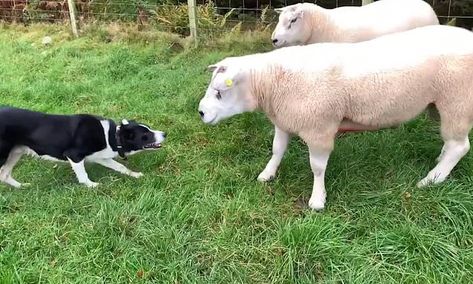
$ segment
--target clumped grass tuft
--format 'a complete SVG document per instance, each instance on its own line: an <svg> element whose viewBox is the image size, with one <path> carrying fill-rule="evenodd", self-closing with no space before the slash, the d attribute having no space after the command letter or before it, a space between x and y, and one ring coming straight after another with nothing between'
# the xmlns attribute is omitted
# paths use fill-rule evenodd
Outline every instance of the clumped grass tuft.
<svg viewBox="0 0 473 284"><path fill-rule="evenodd" d="M135 180L94 165L88 166L91 179L102 183L98 189L88 189L78 185L70 168L64 165L24 158L13 174L19 181L32 183L32 187L16 190L0 184L0 283L7 283L311 283L471 283L473 279L473 204L472 185L473 159L470 154L462 160L444 184L419 190L414 185L432 167L441 147L437 123L422 117L399 128L370 133L351 134L338 139L327 170L328 208L318 213L306 209L313 179L308 162L307 148L299 139L293 139L275 181L267 184L257 183L256 178L270 157L273 128L262 114L244 114L212 127L201 124L196 109L210 79L205 67L227 56L270 50L268 37L261 32L239 33L192 48L182 39L172 35L135 30L132 26L111 24L83 27L89 31L80 39L73 39L63 27L44 25L0 27L0 81L0 103L54 113L92 113L116 119L129 118L140 120L168 133L168 141L161 151L134 156L124 163L132 169L142 171L146 177ZM46 35L52 36L53 44L43 47L40 39Z"/></svg>

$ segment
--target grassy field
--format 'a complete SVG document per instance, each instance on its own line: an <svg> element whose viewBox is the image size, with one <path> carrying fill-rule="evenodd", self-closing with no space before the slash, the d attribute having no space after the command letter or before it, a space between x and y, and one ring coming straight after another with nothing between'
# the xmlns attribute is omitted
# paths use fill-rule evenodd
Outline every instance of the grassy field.
<svg viewBox="0 0 473 284"><path fill-rule="evenodd" d="M170 38L149 35L118 38L119 32L95 31L94 35L73 41L60 27L40 26L27 29L1 27L0 35L0 104L56 113L95 113L116 119L129 118L140 120L168 133L167 143L161 151L136 155L124 163L130 168L145 173L145 178L135 180L95 165L88 166L91 179L102 183L98 189L88 189L78 184L72 171L67 165L24 159L14 171L15 178L22 182L31 182L33 186L19 190L0 185L0 283L366 283L472 283L473 276L473 154L466 155L444 184L419 190L414 186L433 166L441 147L437 124L422 117L397 129L348 135L339 139L329 164L326 180L328 195L326 210L319 213L308 210L306 204L310 195L313 180L308 161L307 149L298 139L293 140L275 181L266 185L255 181L271 155L272 126L262 114L246 114L212 127L202 124L197 113L197 105L205 90L209 79L205 66L226 56L269 49L261 44L227 42L220 47L185 50L170 44ZM53 35L53 46L41 46L43 35Z"/></svg>

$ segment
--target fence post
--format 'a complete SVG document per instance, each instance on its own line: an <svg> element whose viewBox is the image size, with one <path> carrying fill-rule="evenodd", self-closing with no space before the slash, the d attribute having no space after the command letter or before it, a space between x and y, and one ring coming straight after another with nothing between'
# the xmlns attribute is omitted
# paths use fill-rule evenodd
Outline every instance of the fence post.
<svg viewBox="0 0 473 284"><path fill-rule="evenodd" d="M362 0L362 4L363 6L369 4L373 2L373 0Z"/></svg>
<svg viewBox="0 0 473 284"><path fill-rule="evenodd" d="M76 17L76 13L75 4L73 0L68 0L68 5L70 20L71 25L73 33L76 38L79 36L77 26Z"/></svg>
<svg viewBox="0 0 473 284"><path fill-rule="evenodd" d="M197 32L197 20L196 5L196 1L194 0L188 0L188 10L189 20L190 36L194 41L196 47L198 43Z"/></svg>

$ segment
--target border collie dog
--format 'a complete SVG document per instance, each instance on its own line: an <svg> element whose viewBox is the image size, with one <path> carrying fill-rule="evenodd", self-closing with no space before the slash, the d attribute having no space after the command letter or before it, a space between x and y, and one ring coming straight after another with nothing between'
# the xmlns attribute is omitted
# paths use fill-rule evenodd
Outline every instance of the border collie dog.
<svg viewBox="0 0 473 284"><path fill-rule="evenodd" d="M132 121L123 120L120 125L116 125L112 120L86 114L70 115L53 115L16 108L0 107L0 181L15 187L23 186L11 176L12 170L23 154L27 154L50 160L69 162L79 182L93 188L99 184L90 180L84 166L84 162L93 162L116 171L136 178L141 177L142 173L132 171L113 159L119 156L124 157L145 150L159 149L166 136L164 132L151 130L148 126Z"/></svg>

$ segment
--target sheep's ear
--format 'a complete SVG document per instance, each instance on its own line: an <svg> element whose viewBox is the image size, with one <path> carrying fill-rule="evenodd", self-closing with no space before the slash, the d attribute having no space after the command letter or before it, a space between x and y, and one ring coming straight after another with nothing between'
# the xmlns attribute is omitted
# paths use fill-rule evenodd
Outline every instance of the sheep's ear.
<svg viewBox="0 0 473 284"><path fill-rule="evenodd" d="M297 7L294 11L293 16L296 18L302 18L304 13L304 10L302 9L299 8L301 7Z"/></svg>
<svg viewBox="0 0 473 284"><path fill-rule="evenodd" d="M217 71L217 73L222 73L226 71L227 67L225 66L209 65L208 68L209 71L214 72L216 69Z"/></svg>
<svg viewBox="0 0 473 284"><path fill-rule="evenodd" d="M207 68L207 69L209 72L213 72L217 67L216 65L209 65Z"/></svg>
<svg viewBox="0 0 473 284"><path fill-rule="evenodd" d="M233 88L238 81L240 80L241 76L241 69L237 67L233 68L229 68L227 72L217 77L216 78L214 82L213 82L215 86L215 89L222 90L227 90Z"/></svg>
<svg viewBox="0 0 473 284"><path fill-rule="evenodd" d="M302 3L296 3L298 4L289 5L291 6L286 6L285 9L287 9L291 12L294 12L300 9L302 5Z"/></svg>
<svg viewBox="0 0 473 284"><path fill-rule="evenodd" d="M216 65L209 65L207 68L208 71L212 72L219 67Z"/></svg>
<svg viewBox="0 0 473 284"><path fill-rule="evenodd" d="M286 8L277 8L273 10L278 14L280 14L285 11L283 10Z"/></svg>

